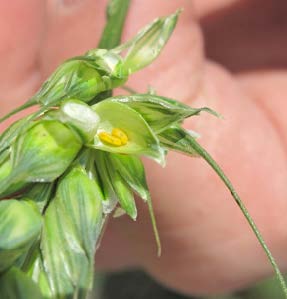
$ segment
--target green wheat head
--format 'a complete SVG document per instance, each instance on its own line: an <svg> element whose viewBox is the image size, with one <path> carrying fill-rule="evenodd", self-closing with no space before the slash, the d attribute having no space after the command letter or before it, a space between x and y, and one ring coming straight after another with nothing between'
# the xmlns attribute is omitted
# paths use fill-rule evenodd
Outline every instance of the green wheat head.
<svg viewBox="0 0 287 299"><path fill-rule="evenodd" d="M186 118L205 112L218 116L217 112L205 107L195 109L171 99L148 93L112 97L112 89L123 86L130 75L153 62L161 52L173 31L179 15L179 11L169 16L157 19L143 29L132 39L123 44L118 45L129 2L125 0L111 0L107 12L107 23L98 49L92 49L83 55L69 59L59 66L31 99L1 119L2 121L14 114L31 106L38 105L39 110L12 124L0 137L0 280L1 298L29 298L40 299L85 298L92 287L94 267L94 255L107 217L111 214L126 214L136 221L137 211L134 193L148 204L159 256L161 251L160 240L153 211L151 198L146 181L144 167L140 157L145 156L164 166L167 152L172 149L194 157L203 157L217 173L229 189L244 214L266 253L276 272L287 298L285 283L273 258L246 209L227 178L212 158L197 142L193 134L180 127Z"/></svg>

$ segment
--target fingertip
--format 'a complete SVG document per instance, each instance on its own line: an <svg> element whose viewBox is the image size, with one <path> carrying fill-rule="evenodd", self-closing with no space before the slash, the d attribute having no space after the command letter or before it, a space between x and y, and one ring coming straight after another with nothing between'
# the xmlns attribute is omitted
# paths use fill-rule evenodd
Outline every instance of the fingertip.
<svg viewBox="0 0 287 299"><path fill-rule="evenodd" d="M98 0L100 1L88 0L81 1L77 0L63 0L59 1L51 0L47 0L47 24L41 51L41 63L43 74L45 78L64 60L73 56L80 55L90 49L96 47L105 23L105 11L107 0Z"/></svg>

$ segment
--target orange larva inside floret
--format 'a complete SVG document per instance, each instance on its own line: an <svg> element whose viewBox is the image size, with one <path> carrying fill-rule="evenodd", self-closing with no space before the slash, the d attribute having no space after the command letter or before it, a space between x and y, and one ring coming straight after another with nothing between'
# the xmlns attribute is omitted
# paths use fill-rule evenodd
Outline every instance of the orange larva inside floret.
<svg viewBox="0 0 287 299"><path fill-rule="evenodd" d="M120 129L118 128L114 128L112 131L112 136L116 137L120 139L122 144L123 145L127 144L128 140L128 138L126 134Z"/></svg>
<svg viewBox="0 0 287 299"><path fill-rule="evenodd" d="M111 134L107 132L103 131L98 134L100 140L105 143L111 145L115 146L119 146L126 145L128 141L128 137L127 136L122 130L118 128L114 128Z"/></svg>

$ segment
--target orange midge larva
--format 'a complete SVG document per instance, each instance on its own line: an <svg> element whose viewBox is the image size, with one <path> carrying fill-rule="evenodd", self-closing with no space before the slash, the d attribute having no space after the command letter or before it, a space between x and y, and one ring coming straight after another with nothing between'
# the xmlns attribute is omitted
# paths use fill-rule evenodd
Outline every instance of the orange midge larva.
<svg viewBox="0 0 287 299"><path fill-rule="evenodd" d="M122 145L126 145L128 141L128 137L122 130L118 128L114 128L112 131L112 136L119 138L121 141Z"/></svg>
<svg viewBox="0 0 287 299"><path fill-rule="evenodd" d="M115 146L121 146L122 144L121 139L117 137L113 136L110 134L106 132L100 132L98 135L101 141L102 141L108 144Z"/></svg>

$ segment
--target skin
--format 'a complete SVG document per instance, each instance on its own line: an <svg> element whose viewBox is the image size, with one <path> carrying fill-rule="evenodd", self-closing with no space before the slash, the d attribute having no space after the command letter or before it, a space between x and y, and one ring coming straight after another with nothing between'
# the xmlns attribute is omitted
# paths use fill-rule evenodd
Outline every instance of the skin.
<svg viewBox="0 0 287 299"><path fill-rule="evenodd" d="M287 87L286 62L286 41L287 21L284 12L287 7L286 1L251 0L247 1L217 0L172 1L158 0L134 0L130 10L124 34L124 39L133 35L137 30L157 16L170 13L180 6L185 8L174 34L161 56L152 66L133 76L128 85L143 92L150 83L159 94L178 99L195 107L208 106L224 115L224 121L203 114L186 122L186 127L202 134L200 142L222 167L237 189L282 269L286 271L287 227L286 223L287 201L287 169L286 150L287 134L286 101ZM167 167L162 169L151 161L146 162L148 180L152 195L163 247L162 257L158 260L146 206L138 200L139 214L138 222L134 223L125 216L110 222L96 259L97 267L114 270L130 266L141 266L158 280L169 287L188 294L218 293L239 289L271 274L272 270L263 252L239 210L222 183L203 160L189 158L176 153L169 153ZM0 65L1 115L22 103L33 94L43 81L64 59L81 53L96 46L104 23L104 8L107 1L97 0L49 0L45 1L29 0L29 5L21 0L0 1ZM206 54L203 49L204 39Z"/></svg>

